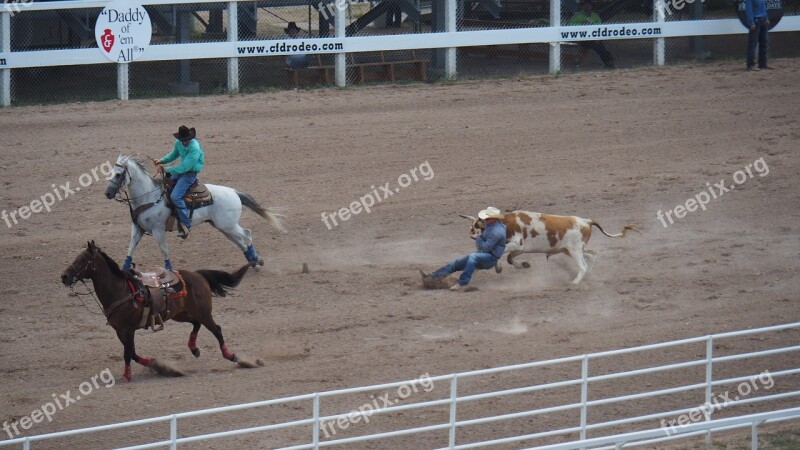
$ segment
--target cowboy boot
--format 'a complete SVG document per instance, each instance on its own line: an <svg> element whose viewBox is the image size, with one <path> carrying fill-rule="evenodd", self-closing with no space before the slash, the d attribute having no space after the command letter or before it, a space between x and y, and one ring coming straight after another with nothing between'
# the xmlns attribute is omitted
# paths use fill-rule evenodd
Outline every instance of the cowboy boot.
<svg viewBox="0 0 800 450"><path fill-rule="evenodd" d="M184 239L188 238L191 223L188 217L187 208L176 208L176 213L178 220L178 237ZM190 225L186 225L187 222Z"/></svg>
<svg viewBox="0 0 800 450"><path fill-rule="evenodd" d="M184 239L188 238L190 230L190 227L185 226L183 223L179 222L178 225L178 237Z"/></svg>

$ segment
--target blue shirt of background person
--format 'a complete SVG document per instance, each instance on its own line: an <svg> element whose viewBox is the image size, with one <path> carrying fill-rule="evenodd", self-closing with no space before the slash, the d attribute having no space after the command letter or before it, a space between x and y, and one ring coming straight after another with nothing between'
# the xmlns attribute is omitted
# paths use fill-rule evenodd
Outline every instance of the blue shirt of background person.
<svg viewBox="0 0 800 450"><path fill-rule="evenodd" d="M751 27L755 25L754 19L759 17L763 18L767 18L767 8L765 0L745 0L745 10L747 22L747 26Z"/></svg>
<svg viewBox="0 0 800 450"><path fill-rule="evenodd" d="M286 56L285 61L288 67L296 69L308 67L310 59L308 54L293 54ZM298 35L301 30L295 22L289 22L288 26L284 30L288 35L290 39L299 39Z"/></svg>

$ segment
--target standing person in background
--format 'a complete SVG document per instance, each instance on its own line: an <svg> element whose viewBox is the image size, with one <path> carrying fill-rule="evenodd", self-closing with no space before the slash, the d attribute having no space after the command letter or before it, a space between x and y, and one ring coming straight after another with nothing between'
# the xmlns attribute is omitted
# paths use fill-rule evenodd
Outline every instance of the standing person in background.
<svg viewBox="0 0 800 450"><path fill-rule="evenodd" d="M568 21L566 25L598 25L602 23L600 16L593 11L592 0L583 0L581 3L581 10L575 13ZM606 68L613 69L615 65L613 56L606 48L603 41L584 41L577 43L581 49L590 49L595 51L599 56L603 62Z"/></svg>
<svg viewBox="0 0 800 450"><path fill-rule="evenodd" d="M398 3L392 0L384 0L389 2L388 5L386 15L386 28L391 27L400 28L402 21L402 10Z"/></svg>
<svg viewBox="0 0 800 450"><path fill-rule="evenodd" d="M768 30L770 23L767 14L766 0L744 0L747 25L749 29L748 42L746 61L748 71L757 71L763 69L773 69L767 65L768 37ZM755 67L755 54L756 46L758 46L758 68Z"/></svg>

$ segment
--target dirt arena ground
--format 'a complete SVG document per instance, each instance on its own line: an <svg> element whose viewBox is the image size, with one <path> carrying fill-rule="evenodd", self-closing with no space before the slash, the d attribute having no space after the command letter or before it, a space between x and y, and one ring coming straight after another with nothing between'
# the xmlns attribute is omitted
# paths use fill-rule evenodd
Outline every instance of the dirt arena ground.
<svg viewBox="0 0 800 450"><path fill-rule="evenodd" d="M248 191L265 206L287 207L289 233L282 236L249 210L241 218L267 262L265 270L249 272L233 296L215 300L215 317L234 351L266 359L266 367L246 371L223 359L210 332L200 331L201 358L192 357L186 347L190 326L169 322L164 332L139 331L137 353L173 362L188 374L183 378L163 378L136 364L132 384L122 380L122 346L102 316L90 314L58 279L91 238L119 262L126 253L130 228L127 206L105 199L103 179L11 227L0 225L0 375L0 420L13 423L60 395L108 369L116 378L113 388L102 387L23 433L28 435L299 394L547 359L800 320L797 307L800 216L800 127L800 60L775 60L777 70L747 74L740 63L718 63L489 81L279 92L250 95L20 107L0 110L2 141L0 208L12 212L69 181L75 188L81 175L122 153L160 157L171 144L171 133L182 123L196 127L207 156L202 180ZM474 214L486 205L594 218L612 233L631 222L644 233L613 240L595 232L588 247L599 253L593 269L578 287L569 284L577 269L570 258L525 255L531 270L477 271L472 293L422 290L417 269L430 270L472 249L462 214ZM179 268L233 270L245 262L242 254L213 227L203 224L184 243L170 234L172 261ZM308 417L310 403L180 422L179 432L193 434ZM166 439L169 426L161 424L38 444L34 448L106 448ZM575 414L554 414L458 430L465 442L575 426ZM460 417L476 417L579 401L577 390L566 390L511 400L493 399L460 409ZM657 217L721 180L732 186L734 173L757 161L747 178L734 189L665 228ZM573 366L509 376L485 376L459 386L466 393L577 376ZM265 448L304 442L311 435L308 426L302 433L272 432L194 444L186 448ZM341 432L338 437L447 421L447 407L421 412L403 412ZM703 369L689 369L590 392L592 399L703 380ZM321 219L387 182L398 191L375 206L328 229ZM700 404L692 398L614 405L589 418L593 421ZM764 340L739 339L718 348L721 353L797 343L800 331L785 331ZM431 448L447 444L444 430L357 448ZM799 367L800 357L781 357L733 364L720 375ZM597 373L665 362L651 353L596 366ZM134 260L145 267L162 263L154 239L145 236ZM406 402L448 397L448 385L415 395ZM397 178L414 170L432 174L400 189ZM350 409L372 400L363 393L341 407ZM776 389L798 388L800 377L788 377ZM324 402L323 415L335 412Z"/></svg>

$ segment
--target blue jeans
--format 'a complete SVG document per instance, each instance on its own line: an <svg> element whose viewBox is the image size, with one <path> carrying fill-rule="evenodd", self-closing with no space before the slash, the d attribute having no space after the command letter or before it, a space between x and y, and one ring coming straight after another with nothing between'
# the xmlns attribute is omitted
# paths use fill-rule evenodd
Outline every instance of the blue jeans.
<svg viewBox="0 0 800 450"><path fill-rule="evenodd" d="M748 37L747 62L747 67L753 67L755 63L755 54L756 46L758 46L758 68L765 68L767 65L767 52L769 43L768 34L768 28L765 17L754 18L755 30L750 30Z"/></svg>
<svg viewBox="0 0 800 450"><path fill-rule="evenodd" d="M488 253L475 252L452 261L436 271L428 275L433 278L442 278L457 271L463 271L459 278L459 284L466 285L470 282L473 272L477 269L489 269L495 266L497 259L492 254Z"/></svg>
<svg viewBox="0 0 800 450"><path fill-rule="evenodd" d="M183 199L184 196L189 188L197 179L197 173L192 172L188 172L183 174L172 174L171 176L177 180L175 185L170 195L170 199L176 208L178 217L180 221L184 226L189 227L191 226L191 222L188 216L187 207Z"/></svg>

